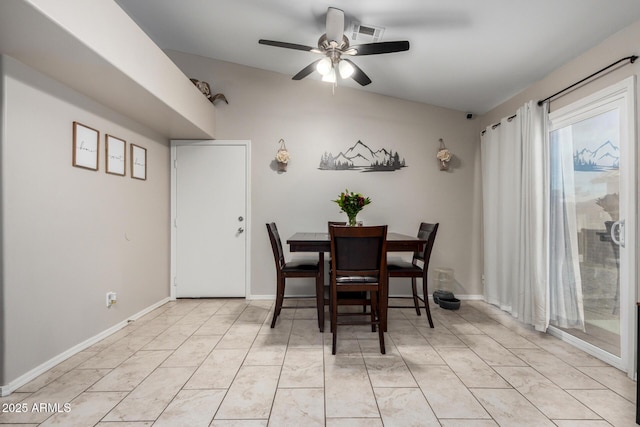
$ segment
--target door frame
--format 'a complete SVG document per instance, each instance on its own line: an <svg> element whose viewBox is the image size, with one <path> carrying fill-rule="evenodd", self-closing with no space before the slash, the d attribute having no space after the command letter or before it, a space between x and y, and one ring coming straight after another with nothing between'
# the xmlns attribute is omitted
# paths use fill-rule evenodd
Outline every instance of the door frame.
<svg viewBox="0 0 640 427"><path fill-rule="evenodd" d="M620 320L621 354L620 359L557 328L549 326L549 333L626 372L629 377L634 379L637 370L636 355L636 298L640 293L637 282L638 274L637 260L638 246L638 231L637 227L639 211L638 206L638 189L637 180L639 171L636 126L637 117L636 108L636 76L630 76L601 90L574 102L551 113L548 132L552 131L551 120L559 116L563 118L555 122L557 128L571 121L572 117L580 116L605 100L610 103L617 102L626 112L626 122L621 128L621 138L627 141L626 154L621 163L620 191L627 193L627 199L621 199L620 212L625 215L625 234L627 243L624 251L620 251L620 264L627 267L620 270ZM622 285L623 279L627 284L626 293L622 293Z"/></svg>
<svg viewBox="0 0 640 427"><path fill-rule="evenodd" d="M245 204L246 208L245 229L246 248L245 253L245 299L251 299L251 229L251 172L251 140L170 140L171 163L170 167L171 171L171 221L170 225L171 233L170 276L170 300L176 300L177 253L177 232L176 228L177 206L177 178L176 174L177 160L177 146L245 146L245 169L246 173L245 182Z"/></svg>

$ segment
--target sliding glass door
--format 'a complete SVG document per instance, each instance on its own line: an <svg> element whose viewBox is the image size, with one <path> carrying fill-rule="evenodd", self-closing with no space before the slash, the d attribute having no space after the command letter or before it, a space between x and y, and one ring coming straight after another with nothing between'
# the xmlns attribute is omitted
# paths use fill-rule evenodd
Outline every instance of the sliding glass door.
<svg viewBox="0 0 640 427"><path fill-rule="evenodd" d="M636 171L634 133L634 79L628 79L605 90L550 114L550 214L549 218L550 236L550 324L563 334L567 334L585 350L628 372L633 371L633 308L635 304L635 241Z"/></svg>

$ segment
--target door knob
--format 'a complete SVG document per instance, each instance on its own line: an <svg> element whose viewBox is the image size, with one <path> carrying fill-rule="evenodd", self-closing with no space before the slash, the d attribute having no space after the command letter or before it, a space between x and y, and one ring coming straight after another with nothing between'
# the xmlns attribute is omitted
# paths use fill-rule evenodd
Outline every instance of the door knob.
<svg viewBox="0 0 640 427"><path fill-rule="evenodd" d="M625 246L625 219L614 222L611 228L611 237L614 243L624 248Z"/></svg>
<svg viewBox="0 0 640 427"><path fill-rule="evenodd" d="M243 233L244 231L245 230L241 227L237 229L238 233Z"/></svg>

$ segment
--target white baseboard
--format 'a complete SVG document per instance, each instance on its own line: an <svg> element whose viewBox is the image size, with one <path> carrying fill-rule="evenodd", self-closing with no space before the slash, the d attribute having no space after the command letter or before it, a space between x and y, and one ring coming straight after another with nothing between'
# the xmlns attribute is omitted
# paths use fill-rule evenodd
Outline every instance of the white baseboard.
<svg viewBox="0 0 640 427"><path fill-rule="evenodd" d="M275 294L271 295L247 295L246 298L248 300L275 300Z"/></svg>
<svg viewBox="0 0 640 427"><path fill-rule="evenodd" d="M455 295L455 297L461 300L479 300L484 301L484 295L468 294L463 295ZM246 297L247 300L275 300L275 295L251 295ZM292 298L314 298L316 295L297 295L293 296L286 296ZM389 298L402 297L410 297L411 295L404 294L402 295L390 295ZM428 299L432 300L432 295L430 295ZM422 293L418 295L422 297Z"/></svg>
<svg viewBox="0 0 640 427"><path fill-rule="evenodd" d="M129 318L98 334L78 344L58 355L31 370L5 385L0 386L0 397L6 396L55 366L74 355L84 350L94 344L125 327L130 321L139 319L146 314L168 302L171 298L167 297L135 314Z"/></svg>
<svg viewBox="0 0 640 427"><path fill-rule="evenodd" d="M455 297L461 300L473 300L484 301L484 296L482 295L468 294L464 294L466 295L455 295Z"/></svg>
<svg viewBox="0 0 640 427"><path fill-rule="evenodd" d="M248 300L274 300L276 299L275 295L271 295L267 294L269 295L249 295L245 298ZM299 298L301 299L312 298L316 298L315 294L302 294L300 295L287 295L286 294L285 299Z"/></svg>
<svg viewBox="0 0 640 427"><path fill-rule="evenodd" d="M484 297L481 295L467 294L461 295L456 293L455 298L462 300L484 300ZM411 294L395 294L393 295L389 295L389 298L411 298ZM429 298L432 302L434 296L430 295L429 294ZM423 297L422 293L417 296Z"/></svg>

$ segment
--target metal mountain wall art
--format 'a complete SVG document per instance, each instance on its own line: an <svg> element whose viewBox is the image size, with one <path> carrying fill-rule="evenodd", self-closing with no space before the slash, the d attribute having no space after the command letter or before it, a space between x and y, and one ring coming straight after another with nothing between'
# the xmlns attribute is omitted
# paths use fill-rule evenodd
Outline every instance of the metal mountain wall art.
<svg viewBox="0 0 640 427"><path fill-rule="evenodd" d="M359 140L354 145L346 150L334 155L325 151L321 158L319 166L319 170L351 170L363 172L382 172L395 171L406 167L405 159L400 157L398 151L394 152L390 149L383 148L374 150Z"/></svg>

